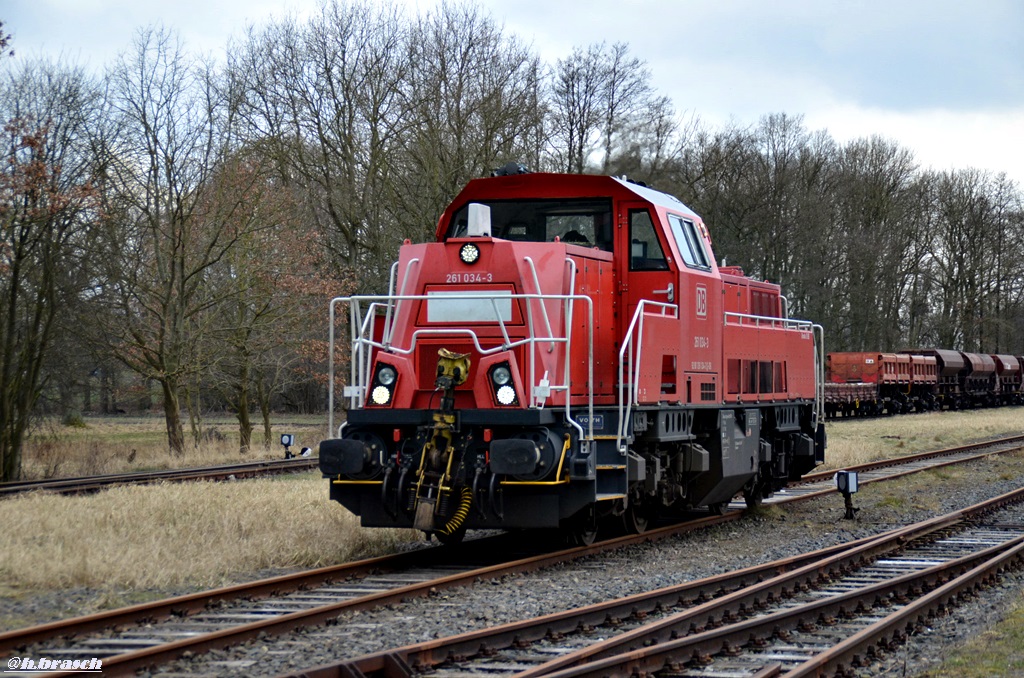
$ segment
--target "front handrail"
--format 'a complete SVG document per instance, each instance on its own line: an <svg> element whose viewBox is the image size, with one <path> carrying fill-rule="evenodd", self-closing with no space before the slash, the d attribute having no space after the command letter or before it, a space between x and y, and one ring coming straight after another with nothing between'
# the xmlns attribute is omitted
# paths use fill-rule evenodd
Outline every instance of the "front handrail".
<svg viewBox="0 0 1024 678"><path fill-rule="evenodd" d="M334 431L335 389L335 332L338 305L348 304L350 320L350 382L345 388L344 396L349 398L349 408L358 409L365 405L366 388L369 383L374 349L400 355L413 354L421 337L438 336L450 337L459 336L468 337L479 354L488 355L528 345L527 355L528 407L542 410L546 396L539 395L538 388L549 377L546 370L539 381L536 368L538 343L562 344L566 345L562 383L544 385L545 391L565 391L565 417L585 441L593 441L593 376L594 365L593 336L594 318L593 301L589 296L572 294L503 294L499 300L525 301L527 336L511 340L507 325L497 306L498 298L491 292L446 292L444 300L489 300L495 319L487 322L489 327L500 327L501 337L482 340L474 328L423 327L413 330L406 345L395 345L394 328L400 317L396 310L404 303L437 300L433 295L361 295L332 298L329 309L329 412L328 431ZM585 431L571 416L571 373L573 348L571 333L575 302L586 303L588 389L587 394L588 425ZM556 336L552 330L545 336L538 335L534 318L534 301L542 308L551 301L563 304L565 336ZM382 316L387 324L383 329L381 342L374 340L376 319ZM545 329L550 328L550 322L545 322ZM549 320L545 309L545 321Z"/></svg>
<svg viewBox="0 0 1024 678"><path fill-rule="evenodd" d="M525 255L523 259L528 265L531 271L533 285L535 290L538 294L542 293L536 266L531 257ZM550 321L545 304L542 301L541 306L542 316L544 320L546 329L549 335L553 334ZM554 344L549 344L548 353L552 352L554 348ZM574 281L574 278L569 279Z"/></svg>
<svg viewBox="0 0 1024 678"><path fill-rule="evenodd" d="M825 418L825 361L826 355L824 341L824 329L822 325L817 324L813 324L812 329L815 338L816 384L815 407L815 430L820 422L824 422Z"/></svg>

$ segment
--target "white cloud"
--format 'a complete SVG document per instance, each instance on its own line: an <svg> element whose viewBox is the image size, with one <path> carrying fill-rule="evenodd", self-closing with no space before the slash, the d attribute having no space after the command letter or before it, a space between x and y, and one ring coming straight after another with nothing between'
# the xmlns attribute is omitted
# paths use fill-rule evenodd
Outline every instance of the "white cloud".
<svg viewBox="0 0 1024 678"><path fill-rule="evenodd" d="M855 138L879 135L893 140L912 151L923 169L947 170L973 168L1001 173L1024 185L1024 107L1008 111L972 111L960 112L937 110L909 113L837 104L805 114L805 123L809 129L827 129L837 141L844 142Z"/></svg>
<svg viewBox="0 0 1024 678"><path fill-rule="evenodd" d="M713 124L752 124L769 112L804 116L808 129L826 129L839 141L878 133L912 150L923 165L942 169L969 167L1005 172L1024 184L1024 43L1019 36L1024 23L1024 4L1018 0L985 0L982 4L951 0L772 0L592 0L585 4L563 0L466 0L477 3L548 62L567 55L574 46L627 41L633 54L648 62L658 91L672 98L678 110ZM177 30L188 46L198 52L221 54L230 36L240 36L247 24L259 25L291 13L303 18L317 11L322 0L177 0L159 3L142 0L6 0L0 14L20 56L62 55L100 69L128 47L137 29L158 22ZM375 0L400 3L411 12L432 10L442 0Z"/></svg>

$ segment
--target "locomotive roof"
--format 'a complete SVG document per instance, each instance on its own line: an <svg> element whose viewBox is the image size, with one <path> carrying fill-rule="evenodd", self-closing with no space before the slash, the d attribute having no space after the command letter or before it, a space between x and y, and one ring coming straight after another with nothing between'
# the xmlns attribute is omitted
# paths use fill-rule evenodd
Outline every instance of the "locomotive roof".
<svg viewBox="0 0 1024 678"><path fill-rule="evenodd" d="M678 212L683 212L697 219L701 218L679 199L672 195L616 177L609 177L640 197L656 205Z"/></svg>
<svg viewBox="0 0 1024 678"><path fill-rule="evenodd" d="M469 202L512 199L607 198L622 200L640 199L661 208L689 216L697 221L701 221L699 216L675 196L632 182L624 178L600 175L540 173L527 173L476 179L470 181L454 199L439 219L436 235L439 240L443 238L452 214Z"/></svg>

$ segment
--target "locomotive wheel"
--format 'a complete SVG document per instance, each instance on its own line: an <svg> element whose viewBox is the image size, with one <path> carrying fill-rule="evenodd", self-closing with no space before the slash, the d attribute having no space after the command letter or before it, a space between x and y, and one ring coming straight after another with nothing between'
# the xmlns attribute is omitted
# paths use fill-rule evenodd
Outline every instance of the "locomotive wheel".
<svg viewBox="0 0 1024 678"><path fill-rule="evenodd" d="M598 531L596 525L590 526L580 526L568 532L566 536L568 545L573 546L588 546L592 544L596 541Z"/></svg>
<svg viewBox="0 0 1024 678"><path fill-rule="evenodd" d="M725 514L728 506L728 502L717 502L715 503L708 504L707 508L711 514L717 516L721 516Z"/></svg>
<svg viewBox="0 0 1024 678"><path fill-rule="evenodd" d="M627 534L641 534L647 530L649 522L649 516L644 507L633 501L622 515L623 526Z"/></svg>
<svg viewBox="0 0 1024 678"><path fill-rule="evenodd" d="M595 509L591 507L582 510L563 523L561 530L565 543L570 546L587 546L593 544L597 537L598 525Z"/></svg>

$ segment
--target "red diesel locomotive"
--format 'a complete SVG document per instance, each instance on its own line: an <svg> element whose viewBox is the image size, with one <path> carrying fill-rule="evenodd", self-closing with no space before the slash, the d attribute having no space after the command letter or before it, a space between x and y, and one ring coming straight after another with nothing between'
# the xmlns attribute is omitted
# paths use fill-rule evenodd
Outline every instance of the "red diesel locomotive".
<svg viewBox="0 0 1024 678"><path fill-rule="evenodd" d="M434 243L402 245L387 295L338 298L331 303L332 357L336 309L347 307L352 357L347 419L334 438L320 443L320 466L333 498L359 516L363 526L413 527L446 541L459 540L467 528L561 528L578 541L592 540L599 521L623 521L628 530L642 531L651 517L693 507L721 508L741 491L752 505L824 461L824 353L821 327L789 318L779 286L745 277L739 268L717 266L703 221L676 198L627 180L604 176L533 174L512 163L488 178L471 181L440 217Z"/></svg>

